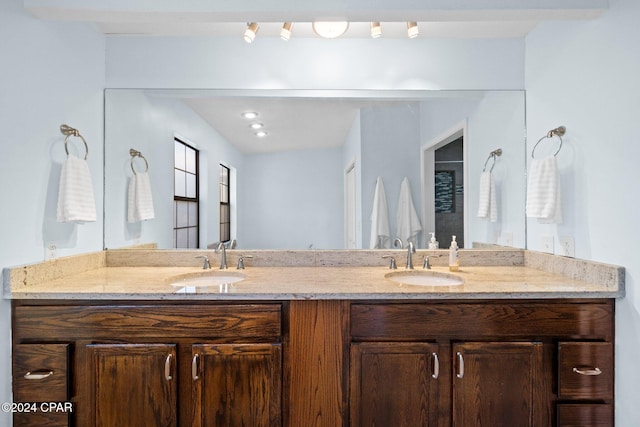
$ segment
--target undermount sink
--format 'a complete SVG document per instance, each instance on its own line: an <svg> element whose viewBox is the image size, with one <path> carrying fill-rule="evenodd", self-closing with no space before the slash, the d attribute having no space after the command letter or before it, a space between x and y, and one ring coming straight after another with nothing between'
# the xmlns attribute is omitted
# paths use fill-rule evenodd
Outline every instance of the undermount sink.
<svg viewBox="0 0 640 427"><path fill-rule="evenodd" d="M171 286L182 287L201 287L227 285L242 281L247 277L243 274L238 272L219 270L221 271L210 270L194 273L189 273L169 278L169 283Z"/></svg>
<svg viewBox="0 0 640 427"><path fill-rule="evenodd" d="M385 278L400 284L426 286L456 286L465 283L462 279L454 275L424 270L408 270L406 271L398 271L385 274Z"/></svg>

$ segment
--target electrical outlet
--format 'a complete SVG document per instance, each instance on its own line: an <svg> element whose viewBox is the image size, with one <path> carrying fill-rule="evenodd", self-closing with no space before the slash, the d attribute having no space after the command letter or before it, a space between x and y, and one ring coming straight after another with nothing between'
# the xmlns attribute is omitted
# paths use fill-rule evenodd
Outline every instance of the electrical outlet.
<svg viewBox="0 0 640 427"><path fill-rule="evenodd" d="M561 251L560 255L568 257L575 257L575 242L573 237L569 236L564 236L559 238L560 242L560 247Z"/></svg>
<svg viewBox="0 0 640 427"><path fill-rule="evenodd" d="M548 253L553 254L554 252L554 237L552 236L542 236L542 251Z"/></svg>
<svg viewBox="0 0 640 427"><path fill-rule="evenodd" d="M513 233L509 231L506 231L502 233L502 241L504 246L513 246Z"/></svg>
<svg viewBox="0 0 640 427"><path fill-rule="evenodd" d="M56 251L57 249L55 244L53 243L49 243L46 245L45 252L45 260L48 260L56 258Z"/></svg>

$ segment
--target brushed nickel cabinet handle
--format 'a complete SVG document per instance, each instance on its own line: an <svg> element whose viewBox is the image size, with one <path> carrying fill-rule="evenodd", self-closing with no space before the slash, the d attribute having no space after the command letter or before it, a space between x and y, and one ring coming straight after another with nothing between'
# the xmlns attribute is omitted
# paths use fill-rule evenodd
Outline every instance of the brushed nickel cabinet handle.
<svg viewBox="0 0 640 427"><path fill-rule="evenodd" d="M173 353L169 353L166 358L165 363L165 370L164 374L167 381L171 381L173 379L171 373L171 362L173 357Z"/></svg>
<svg viewBox="0 0 640 427"><path fill-rule="evenodd" d="M437 353L433 352L432 354L434 361L432 378L436 380L439 376L439 361Z"/></svg>
<svg viewBox="0 0 640 427"><path fill-rule="evenodd" d="M49 377L53 375L55 373L51 370L43 369L40 370L27 372L24 376L25 379L30 380L41 380Z"/></svg>
<svg viewBox="0 0 640 427"><path fill-rule="evenodd" d="M574 367L573 370L575 373L586 376L597 376L602 374L602 371L598 368L597 367L593 368L580 368Z"/></svg>
<svg viewBox="0 0 640 427"><path fill-rule="evenodd" d="M463 356L461 352L457 352L458 364L458 373L456 374L457 378L462 379L464 376L464 360Z"/></svg>
<svg viewBox="0 0 640 427"><path fill-rule="evenodd" d="M193 380L197 380L199 379L198 372L198 366L199 354L195 354L193 357L192 362L192 376Z"/></svg>

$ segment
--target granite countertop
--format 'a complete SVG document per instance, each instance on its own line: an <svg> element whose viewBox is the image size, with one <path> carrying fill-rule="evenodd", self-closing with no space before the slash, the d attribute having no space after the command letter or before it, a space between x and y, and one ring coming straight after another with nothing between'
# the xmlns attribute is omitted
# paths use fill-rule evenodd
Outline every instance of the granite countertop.
<svg viewBox="0 0 640 427"><path fill-rule="evenodd" d="M35 283L14 281L5 284L5 298L12 299L121 300L287 300L314 299L506 299L615 298L624 296L624 283L578 279L532 267L511 265L507 266L462 266L458 272L450 273L447 267L435 266L430 271L459 277L465 283L452 286L428 286L397 283L385 278L386 273L406 271L403 267L391 270L383 266L283 266L279 267L249 266L244 270L213 268L207 271L197 267L138 266L102 266ZM243 280L233 283L199 287L192 278L202 275L244 275ZM415 272L422 272L423 268L416 268Z"/></svg>

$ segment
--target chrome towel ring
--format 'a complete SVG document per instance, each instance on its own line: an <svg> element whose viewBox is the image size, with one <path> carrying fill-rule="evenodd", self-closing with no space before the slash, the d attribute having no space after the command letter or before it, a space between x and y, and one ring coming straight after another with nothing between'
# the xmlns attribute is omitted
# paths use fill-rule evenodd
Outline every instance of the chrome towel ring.
<svg viewBox="0 0 640 427"><path fill-rule="evenodd" d="M490 153L485 163L483 168L483 172L485 172L487 164L490 159L493 159L493 162L491 166L490 172L492 172L495 166L496 162L496 157L502 155L502 149L496 149Z"/></svg>
<svg viewBox="0 0 640 427"><path fill-rule="evenodd" d="M65 147L65 151L68 157L69 154L68 147L68 142L71 136L78 137L83 141L85 148L85 154L84 159L86 160L88 156L88 145L84 137L80 134L78 130L69 126L65 124L60 125L60 130L62 134L66 135L65 142L64 141Z"/></svg>
<svg viewBox="0 0 640 427"><path fill-rule="evenodd" d="M146 168L144 172L146 173L148 171L149 167L148 163L145 157L138 151L132 148L130 149L131 161L131 168L135 176L137 173L134 167L134 161L135 157L139 157L144 160Z"/></svg>
<svg viewBox="0 0 640 427"><path fill-rule="evenodd" d="M566 132L566 128L564 126L560 126L551 130L544 136L538 140L534 147L532 151L532 158L535 158L535 152L536 148L541 141L545 139L552 138L555 136L557 136L560 142L559 146L557 150L554 154L555 157L560 151L562 147L563 142L562 137Z"/></svg>

